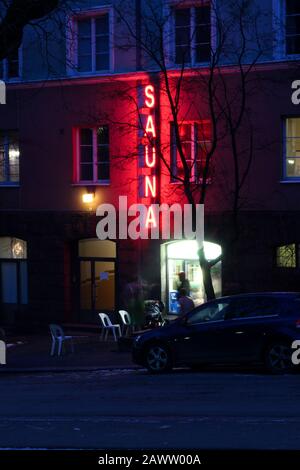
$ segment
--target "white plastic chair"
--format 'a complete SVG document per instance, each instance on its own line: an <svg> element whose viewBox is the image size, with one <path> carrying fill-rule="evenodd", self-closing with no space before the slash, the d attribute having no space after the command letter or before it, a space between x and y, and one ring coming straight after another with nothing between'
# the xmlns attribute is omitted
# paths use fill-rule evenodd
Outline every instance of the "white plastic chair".
<svg viewBox="0 0 300 470"><path fill-rule="evenodd" d="M98 313L102 326L102 330L100 339L106 341L107 341L109 332L112 332L115 341L117 342L118 339L117 336L121 337L121 329L119 324L112 324L112 323L108 315L104 313Z"/></svg>
<svg viewBox="0 0 300 470"><path fill-rule="evenodd" d="M56 324L50 324L49 326L52 339L51 354L52 357L55 353L56 346L57 344L57 353L59 357L61 355L63 343L69 341L71 345L72 354L74 351L73 336L66 336L63 331L62 327Z"/></svg>
<svg viewBox="0 0 300 470"><path fill-rule="evenodd" d="M131 330L132 328L132 324L130 314L125 310L119 310L119 314L121 318L122 322L121 331L122 331L122 335L126 336Z"/></svg>

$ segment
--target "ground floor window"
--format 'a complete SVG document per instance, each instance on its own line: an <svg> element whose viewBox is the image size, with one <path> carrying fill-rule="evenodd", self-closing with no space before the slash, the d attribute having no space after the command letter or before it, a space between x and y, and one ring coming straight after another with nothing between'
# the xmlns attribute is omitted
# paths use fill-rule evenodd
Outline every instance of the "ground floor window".
<svg viewBox="0 0 300 470"><path fill-rule="evenodd" d="M276 263L277 267L284 268L297 268L299 265L299 245L295 243L284 245L283 245L276 248Z"/></svg>
<svg viewBox="0 0 300 470"><path fill-rule="evenodd" d="M167 243L163 245L161 259L162 267L162 298L164 298L169 312L175 314L179 313L179 307L177 301L177 291L179 284L179 273L184 271L186 280L188 279L190 287L190 295L193 299L196 306L202 303L206 300L202 276L197 253L198 247L196 240L183 240L183 241ZM208 260L212 260L218 258L222 252L221 246L217 244L208 242L204 242L204 246L205 254ZM212 269L212 278L216 296L221 296L221 262L218 262Z"/></svg>

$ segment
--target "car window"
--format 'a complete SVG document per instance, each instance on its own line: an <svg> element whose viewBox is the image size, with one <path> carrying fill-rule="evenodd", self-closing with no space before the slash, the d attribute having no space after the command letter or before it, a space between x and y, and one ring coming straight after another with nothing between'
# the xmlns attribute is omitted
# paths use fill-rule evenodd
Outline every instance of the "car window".
<svg viewBox="0 0 300 470"><path fill-rule="evenodd" d="M195 324L212 321L224 320L225 311L229 304L228 302L220 302L216 301L204 306L199 307L199 309L196 309L188 316L187 321L188 324Z"/></svg>
<svg viewBox="0 0 300 470"><path fill-rule="evenodd" d="M227 309L226 314L226 319L247 318L272 315L277 315L279 312L279 306L278 299L269 297L260 297L258 298L250 298L236 299L231 303L230 308Z"/></svg>
<svg viewBox="0 0 300 470"><path fill-rule="evenodd" d="M292 299L281 299L280 304L280 309L279 314L286 315L290 315L295 316L293 315L299 316L300 312L300 297L296 297Z"/></svg>

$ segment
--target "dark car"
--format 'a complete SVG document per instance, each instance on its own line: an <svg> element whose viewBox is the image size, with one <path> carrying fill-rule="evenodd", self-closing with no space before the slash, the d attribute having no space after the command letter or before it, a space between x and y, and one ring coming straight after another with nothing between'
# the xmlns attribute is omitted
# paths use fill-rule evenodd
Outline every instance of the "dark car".
<svg viewBox="0 0 300 470"><path fill-rule="evenodd" d="M198 366L204 363L264 363L269 372L282 373L291 368L292 342L300 339L300 293L260 293L258 294L245 294L219 298L197 307L183 317L179 318L160 328L155 329L140 335L135 338L133 346L133 362L145 366L152 372L157 373L169 370L176 365Z"/></svg>

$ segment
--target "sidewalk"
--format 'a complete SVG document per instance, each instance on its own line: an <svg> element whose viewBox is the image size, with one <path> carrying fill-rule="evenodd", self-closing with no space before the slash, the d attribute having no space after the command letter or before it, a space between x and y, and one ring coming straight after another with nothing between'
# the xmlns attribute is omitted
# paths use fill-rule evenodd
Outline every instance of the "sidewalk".
<svg viewBox="0 0 300 470"><path fill-rule="evenodd" d="M126 368L139 368L131 361L131 352L120 352L118 348L118 343L111 341L104 342L99 340L99 335L89 334L83 334L81 338L74 338L75 353L71 352L70 344L66 344L65 353L60 356L50 356L51 341L49 336L27 336L15 338L11 338L7 340L6 365L0 365L0 372L44 372L48 371L55 372L106 369Z"/></svg>

